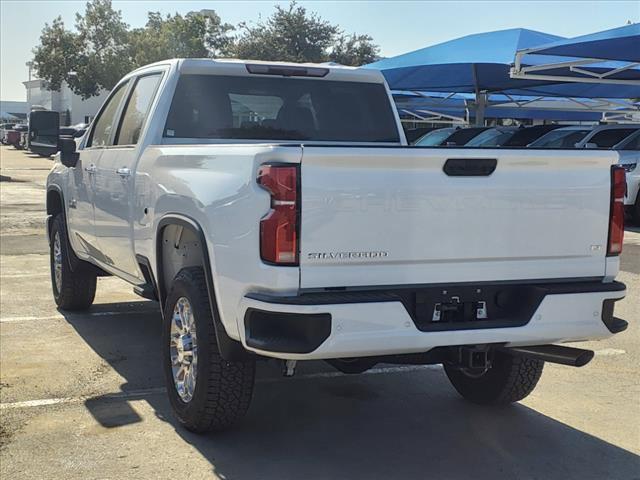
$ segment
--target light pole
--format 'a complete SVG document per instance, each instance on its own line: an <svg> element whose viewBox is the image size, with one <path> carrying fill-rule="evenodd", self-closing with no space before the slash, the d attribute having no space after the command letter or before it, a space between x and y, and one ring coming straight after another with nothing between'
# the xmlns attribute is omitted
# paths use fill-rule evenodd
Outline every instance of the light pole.
<svg viewBox="0 0 640 480"><path fill-rule="evenodd" d="M27 102L30 108L31 104L31 84L30 86L33 63L32 61L28 61L24 64L28 67L28 73L27 94Z"/></svg>

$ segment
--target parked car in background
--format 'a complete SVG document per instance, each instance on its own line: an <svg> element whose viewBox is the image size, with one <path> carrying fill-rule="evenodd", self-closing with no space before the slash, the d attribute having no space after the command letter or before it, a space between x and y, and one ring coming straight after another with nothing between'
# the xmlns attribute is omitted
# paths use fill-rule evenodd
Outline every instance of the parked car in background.
<svg viewBox="0 0 640 480"><path fill-rule="evenodd" d="M460 127L448 127L444 128L440 128L427 133L418 139L414 144L416 146L437 146L441 145L446 139Z"/></svg>
<svg viewBox="0 0 640 480"><path fill-rule="evenodd" d="M28 126L25 124L19 124L15 125L13 129L8 131L6 135L7 140L7 144L12 145L17 149L23 149L23 134L27 134L28 130Z"/></svg>
<svg viewBox="0 0 640 480"><path fill-rule="evenodd" d="M29 149L29 137L28 124L26 129L20 131L20 149Z"/></svg>
<svg viewBox="0 0 640 480"><path fill-rule="evenodd" d="M566 126L554 130L544 135L538 139L530 143L528 146L538 148L575 148L575 145L588 135L592 131L592 126Z"/></svg>
<svg viewBox="0 0 640 480"><path fill-rule="evenodd" d="M483 132L491 128L492 127L468 127L464 128L459 128L449 135L440 145L447 146L463 146L471 140Z"/></svg>
<svg viewBox="0 0 640 480"><path fill-rule="evenodd" d="M84 123L80 123L75 125L70 126L66 126L60 127L59 132L60 136L66 136L75 138L79 138L83 136L87 129L88 124Z"/></svg>
<svg viewBox="0 0 640 480"><path fill-rule="evenodd" d="M507 140L502 143L501 147L525 147L542 136L561 127L560 125L537 125L533 126L522 127L516 130Z"/></svg>
<svg viewBox="0 0 640 480"><path fill-rule="evenodd" d="M89 125L88 123L79 123L77 124L72 126L72 127L75 131L75 132L72 136L76 138L82 137L85 133Z"/></svg>
<svg viewBox="0 0 640 480"><path fill-rule="evenodd" d="M477 404L503 405L519 401L534 390L546 361L581 367L593 358L594 352L550 343L604 339L624 330L628 323L614 316L614 302L625 297L626 287L616 280L623 241L624 172L614 151L538 151L531 163L532 152L522 148L488 153L479 148L408 149L384 78L379 71L332 66L200 59L166 60L131 72L116 85L83 139L60 138L61 151L47 179L47 220L53 297L61 310L84 310L94 302L98 275L112 274L130 283L138 295L159 301L162 314L162 366L170 402L179 423L196 432L227 428L244 416L250 404L257 358L281 359L286 374L293 375L296 360L324 360L345 373L361 373L378 363L441 364L457 392ZM516 129L499 127L489 129L500 136Z"/></svg>
<svg viewBox="0 0 640 480"><path fill-rule="evenodd" d="M77 134L77 130L72 126L62 126L60 127L59 128L59 135L62 136L66 136L75 137Z"/></svg>
<svg viewBox="0 0 640 480"><path fill-rule="evenodd" d="M519 127L511 126L498 126L489 128L473 138L465 144L465 147L497 147L502 146L504 142L508 141L517 131Z"/></svg>
<svg viewBox="0 0 640 480"><path fill-rule="evenodd" d="M451 147L458 146L462 146L483 132L491 128L492 127L453 127L449 128L443 128L435 130L424 136L417 141L414 145L421 146L447 146Z"/></svg>
<svg viewBox="0 0 640 480"><path fill-rule="evenodd" d="M619 164L626 170L626 179L627 187L624 201L626 214L630 218L638 225L640 225L640 129L613 147L619 154Z"/></svg>
<svg viewBox="0 0 640 480"><path fill-rule="evenodd" d="M640 125L622 124L617 124L613 125L600 125L595 127L583 138L574 146L577 148L611 148L623 141L632 134L640 129Z"/></svg>
<svg viewBox="0 0 640 480"><path fill-rule="evenodd" d="M498 147L502 146L507 147L523 147L547 133L561 127L558 125L537 125L539 126L519 127L506 126L488 127L444 128L433 131L419 139L415 144L418 146L470 146Z"/></svg>
<svg viewBox="0 0 640 480"><path fill-rule="evenodd" d="M432 131L437 129L437 127L426 127L408 128L404 128L403 124L403 128L405 135L406 140L409 144L413 144L419 139L426 134Z"/></svg>
<svg viewBox="0 0 640 480"><path fill-rule="evenodd" d="M13 147L17 149L19 148L20 140L20 131L16 130L14 126L14 129L8 130L6 134L5 135L5 144L15 146Z"/></svg>
<svg viewBox="0 0 640 480"><path fill-rule="evenodd" d="M6 144L6 134L7 134L9 130L13 129L13 128L15 124L11 123L3 123L5 124L0 124L0 141L2 144Z"/></svg>

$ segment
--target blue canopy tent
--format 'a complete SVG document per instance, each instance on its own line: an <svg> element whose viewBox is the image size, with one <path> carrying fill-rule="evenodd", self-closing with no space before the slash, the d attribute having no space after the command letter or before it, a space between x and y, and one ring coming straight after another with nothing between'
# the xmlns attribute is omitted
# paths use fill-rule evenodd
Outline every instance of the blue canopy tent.
<svg viewBox="0 0 640 480"><path fill-rule="evenodd" d="M509 78L509 69L517 51L562 39L562 37L525 29L511 29L470 35L369 64L364 67L381 70L393 90L403 90L457 92L471 93L499 91L529 85L542 85L548 83L539 81L525 82Z"/></svg>
<svg viewBox="0 0 640 480"><path fill-rule="evenodd" d="M554 79L533 79L511 78L510 70L517 52L564 40L560 37L546 33L524 29L511 29L470 35L369 64L365 67L381 70L391 88L395 90L433 92L449 92L472 93L476 98L476 124L482 124L484 120L484 110L487 104L487 95L496 92L512 95L525 95L589 98L640 98L640 85L606 85L558 82ZM550 57L531 54L527 58L527 66L550 62ZM567 57L551 57L555 63L567 61ZM591 68L611 68L606 65L598 64Z"/></svg>
<svg viewBox="0 0 640 480"><path fill-rule="evenodd" d="M599 59L619 61L640 62L640 24L636 23L616 28L552 43L538 48L536 53L540 55L548 55Z"/></svg>
<svg viewBox="0 0 640 480"><path fill-rule="evenodd" d="M556 82L591 83L602 85L626 85L635 87L636 93L630 97L640 96L640 42L640 23L625 26L570 39L558 40L547 44L519 49L514 57L514 67L511 72L511 78L529 81L536 80ZM568 57L561 61L557 61L558 56Z"/></svg>
<svg viewBox="0 0 640 480"><path fill-rule="evenodd" d="M520 97L498 95L493 95L491 105L486 108L484 117L499 119L575 121L600 121L603 117L603 113L628 113L629 109L621 109L615 103L585 99L570 99L550 98L542 101L536 97ZM441 94L433 93L429 95L395 91L393 96L400 115L405 121L423 123L468 123L474 116L473 110L468 108L469 102L473 100L473 96L469 94L457 94L453 96L445 96ZM635 104L633 112L639 111L639 107Z"/></svg>

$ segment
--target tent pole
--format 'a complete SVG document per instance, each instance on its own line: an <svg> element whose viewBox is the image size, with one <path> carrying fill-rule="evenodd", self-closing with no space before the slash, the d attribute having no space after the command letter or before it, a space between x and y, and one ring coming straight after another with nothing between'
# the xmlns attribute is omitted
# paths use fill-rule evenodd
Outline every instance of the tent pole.
<svg viewBox="0 0 640 480"><path fill-rule="evenodd" d="M487 94L476 91L476 95L475 118L475 126L485 126L485 110L487 102Z"/></svg>

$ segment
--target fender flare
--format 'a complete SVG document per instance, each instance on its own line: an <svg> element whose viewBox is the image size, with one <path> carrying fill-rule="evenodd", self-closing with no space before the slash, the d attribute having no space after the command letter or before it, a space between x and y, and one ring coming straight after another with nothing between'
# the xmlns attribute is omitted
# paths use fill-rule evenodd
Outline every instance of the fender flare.
<svg viewBox="0 0 640 480"><path fill-rule="evenodd" d="M48 198L50 192L55 192L60 196L61 202L61 211L64 221L66 227L67 223L67 220L65 204L64 194L62 190L57 184L52 184L47 187L45 200L47 213L46 224L47 239L50 244L50 238L51 226L53 219L53 215L49 213L49 205Z"/></svg>
<svg viewBox="0 0 640 480"><path fill-rule="evenodd" d="M168 213L161 218L156 229L156 244L155 248L156 260L156 269L157 279L153 280L157 287L157 294L162 314L164 314L167 289L164 283L162 265L162 231L168 225L179 225L195 234L200 241L204 265L204 269L210 306L214 322L214 327L219 351L221 356L228 361L244 361L253 355L245 349L240 342L229 337L224 326L220 320L214 288L214 284L206 237L202 228L196 220L182 214Z"/></svg>

